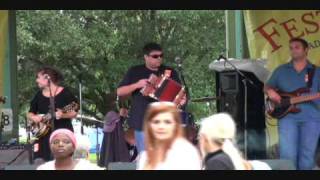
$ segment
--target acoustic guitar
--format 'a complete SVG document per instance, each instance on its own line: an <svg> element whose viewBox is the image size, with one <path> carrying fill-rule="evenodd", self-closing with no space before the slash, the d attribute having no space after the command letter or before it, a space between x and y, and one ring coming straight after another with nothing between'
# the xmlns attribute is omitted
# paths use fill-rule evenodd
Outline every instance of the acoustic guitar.
<svg viewBox="0 0 320 180"><path fill-rule="evenodd" d="M50 113L46 113L48 114L37 114L42 116L42 120L41 121L37 123L31 120L30 119L28 124L30 128L32 138L36 138L37 139L42 137L48 133L51 128L51 121L52 117ZM65 113L78 110L79 108L79 107L78 103L74 102L72 102L72 103L62 108L62 112Z"/></svg>

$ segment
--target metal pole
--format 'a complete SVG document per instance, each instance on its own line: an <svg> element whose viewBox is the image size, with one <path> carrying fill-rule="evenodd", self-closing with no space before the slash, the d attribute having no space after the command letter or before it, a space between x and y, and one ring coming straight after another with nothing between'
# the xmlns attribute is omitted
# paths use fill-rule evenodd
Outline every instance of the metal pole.
<svg viewBox="0 0 320 180"><path fill-rule="evenodd" d="M83 116L82 103L83 105L82 100L83 102L82 95L82 76L81 72L78 76L79 84L79 99L80 113L81 129L81 134L84 135L83 120Z"/></svg>
<svg viewBox="0 0 320 180"><path fill-rule="evenodd" d="M99 134L98 131L98 122L96 122L96 132L97 130L96 135L96 153L97 165L99 165L99 161L100 157L99 159L100 152L100 149L98 135Z"/></svg>
<svg viewBox="0 0 320 180"><path fill-rule="evenodd" d="M244 34L243 19L242 10L235 10L235 40L236 58L243 58L243 32Z"/></svg>
<svg viewBox="0 0 320 180"><path fill-rule="evenodd" d="M82 110L82 84L81 77L78 79L80 79L79 82L79 97L80 103L79 101L80 107L80 114L81 128L81 134L83 135L84 134L83 123L83 119L82 115L83 117Z"/></svg>
<svg viewBox="0 0 320 180"><path fill-rule="evenodd" d="M28 152L29 158L29 164L34 164L34 160L33 147L33 143L31 143L31 141L30 132L31 134L30 129L31 128L28 122L28 119L26 118L25 124L27 136L27 143L26 147Z"/></svg>
<svg viewBox="0 0 320 180"><path fill-rule="evenodd" d="M47 81L48 79L50 98L50 107L49 111L51 114L51 127L52 132L55 131L55 121L56 117L55 112L55 101L54 97L56 95L52 93L52 91L51 86L52 82L50 78L52 77L48 77Z"/></svg>

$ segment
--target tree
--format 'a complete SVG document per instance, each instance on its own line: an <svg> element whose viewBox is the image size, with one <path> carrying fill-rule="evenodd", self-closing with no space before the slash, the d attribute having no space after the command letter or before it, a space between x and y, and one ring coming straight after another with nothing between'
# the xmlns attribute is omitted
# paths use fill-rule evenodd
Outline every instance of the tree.
<svg viewBox="0 0 320 180"><path fill-rule="evenodd" d="M176 56L182 57L183 61L184 76L189 89L191 98L215 95L215 82L213 73L208 68L209 64L225 46L224 11L200 11L144 10L88 10L84 11L76 10L61 11L53 10L37 10L35 11L17 11L18 64L18 74L20 113L20 118L24 118L31 99L37 89L34 82L35 69L43 65L50 65L59 68L65 76L65 83L74 93L78 95L78 77L82 77L83 84L84 112L99 119L106 113L106 100L107 94L115 92L118 84L129 67L133 65L143 63L142 48L146 42L154 41L158 42L164 47L166 64L176 67L174 60ZM210 110L203 104L190 103L187 109L195 115L196 119L206 116L214 111L214 105Z"/></svg>

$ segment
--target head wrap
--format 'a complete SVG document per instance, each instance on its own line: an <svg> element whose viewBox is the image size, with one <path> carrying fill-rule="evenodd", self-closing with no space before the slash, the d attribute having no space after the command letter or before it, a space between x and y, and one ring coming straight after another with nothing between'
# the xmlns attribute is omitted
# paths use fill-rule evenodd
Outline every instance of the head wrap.
<svg viewBox="0 0 320 180"><path fill-rule="evenodd" d="M75 148L76 146L76 138L73 132L68 129L61 128L63 129L58 129L53 132L50 137L50 141L49 139L50 144L51 144L55 136L59 134L63 134L68 136L72 143Z"/></svg>

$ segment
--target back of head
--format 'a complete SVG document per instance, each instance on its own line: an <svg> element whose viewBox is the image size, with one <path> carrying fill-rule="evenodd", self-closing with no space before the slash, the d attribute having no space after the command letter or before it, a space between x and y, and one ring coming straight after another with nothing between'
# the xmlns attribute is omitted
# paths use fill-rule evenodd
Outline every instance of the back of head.
<svg viewBox="0 0 320 180"><path fill-rule="evenodd" d="M199 135L200 134L206 137L209 141L214 142L222 142L222 149L230 158L233 163L236 170L241 170L245 169L244 165L243 160L238 150L235 146L233 142L235 137L236 130L236 126L233 119L232 118L229 114L224 113L220 113L208 117L203 120L202 119L201 126L199 131Z"/></svg>
<svg viewBox="0 0 320 180"><path fill-rule="evenodd" d="M226 139L234 139L234 138L236 131L236 127L234 122L230 115L225 113L220 113L208 117L202 120L201 122L201 126L199 132L200 133L205 135L209 138L211 139L216 138L221 139L219 138Z"/></svg>
<svg viewBox="0 0 320 180"><path fill-rule="evenodd" d="M60 71L56 68L49 66L45 66L43 67L39 67L41 68L37 69L37 74L39 73L48 75L53 83L58 85L59 84L64 80L63 76Z"/></svg>
<svg viewBox="0 0 320 180"><path fill-rule="evenodd" d="M76 159L88 159L89 157L90 148L91 144L89 138L87 136L83 135L79 135L78 137L77 135L77 146L74 153L73 158Z"/></svg>

